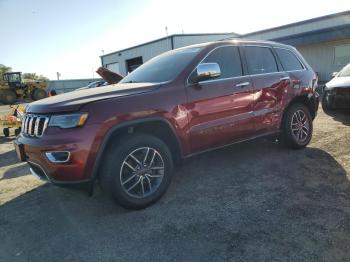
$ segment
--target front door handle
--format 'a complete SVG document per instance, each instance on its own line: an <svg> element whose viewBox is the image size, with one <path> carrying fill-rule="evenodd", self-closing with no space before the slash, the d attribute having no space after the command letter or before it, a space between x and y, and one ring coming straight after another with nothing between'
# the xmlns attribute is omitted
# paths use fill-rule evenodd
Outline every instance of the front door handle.
<svg viewBox="0 0 350 262"><path fill-rule="evenodd" d="M250 82L243 82L235 85L237 86L235 87L241 87L242 88L246 86L249 86L250 84Z"/></svg>
<svg viewBox="0 0 350 262"><path fill-rule="evenodd" d="M282 77L281 76L280 81L285 81L285 80L289 81L290 79L290 77L288 76L284 77Z"/></svg>

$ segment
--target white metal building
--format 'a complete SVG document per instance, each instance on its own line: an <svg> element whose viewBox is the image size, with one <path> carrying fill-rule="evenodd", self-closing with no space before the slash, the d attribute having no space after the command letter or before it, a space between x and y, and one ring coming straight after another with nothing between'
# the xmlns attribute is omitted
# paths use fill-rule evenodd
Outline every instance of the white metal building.
<svg viewBox="0 0 350 262"><path fill-rule="evenodd" d="M106 67L114 71L125 75L140 65L153 57L166 51L188 45L230 38L244 38L264 40L271 40L288 44L295 46L303 55L315 71L319 73L320 81L326 81L330 79L332 72L338 71L345 65L350 62L350 11L346 11L286 25L243 35L239 35L234 33L208 34L174 35L156 40L101 56L102 66Z"/></svg>
<svg viewBox="0 0 350 262"><path fill-rule="evenodd" d="M173 35L159 39L139 45L118 51L101 56L102 67L103 66L115 72L125 75L130 72L138 66L150 59L164 52L174 49L189 45L201 43L205 42L216 41L225 38L235 37L239 37L239 35L234 33L218 33L216 34L185 34Z"/></svg>
<svg viewBox="0 0 350 262"><path fill-rule="evenodd" d="M260 31L241 36L245 38L267 40L271 40L295 46L302 54L315 71L318 72L321 81L326 81L331 78L332 72L340 70L345 64L350 63L350 11L337 13L287 25Z"/></svg>

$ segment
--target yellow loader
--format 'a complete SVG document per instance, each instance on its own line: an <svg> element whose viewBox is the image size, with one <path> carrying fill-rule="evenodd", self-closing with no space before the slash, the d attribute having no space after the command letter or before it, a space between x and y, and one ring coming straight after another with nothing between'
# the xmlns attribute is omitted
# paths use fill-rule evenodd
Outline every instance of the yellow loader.
<svg viewBox="0 0 350 262"><path fill-rule="evenodd" d="M22 80L22 76L21 72L8 72L3 75L3 79L0 82L0 102L7 104L14 104L19 100L17 99L30 98L35 101L44 98L48 96L46 90L48 85L46 81Z"/></svg>

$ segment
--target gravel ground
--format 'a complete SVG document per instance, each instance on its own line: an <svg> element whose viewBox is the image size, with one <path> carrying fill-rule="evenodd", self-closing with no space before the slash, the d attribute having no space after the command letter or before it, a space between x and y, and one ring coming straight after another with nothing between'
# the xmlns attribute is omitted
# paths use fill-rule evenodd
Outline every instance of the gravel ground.
<svg viewBox="0 0 350 262"><path fill-rule="evenodd" d="M173 182L165 196L153 206L141 211L128 211L116 205L98 189L93 197L88 197L84 190L57 187L41 182L30 176L26 164L16 162L11 140L0 137L0 261L195 261L349 261L350 251L350 112L338 112L328 116L320 110L315 122L314 136L311 143L306 149L295 151L264 140L253 141L204 154L187 160L183 166L177 169Z"/></svg>

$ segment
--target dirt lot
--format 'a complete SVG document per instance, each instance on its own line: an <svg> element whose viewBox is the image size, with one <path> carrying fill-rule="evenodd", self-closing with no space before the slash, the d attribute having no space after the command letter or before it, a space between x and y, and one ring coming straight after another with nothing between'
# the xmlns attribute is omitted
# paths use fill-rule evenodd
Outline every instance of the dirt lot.
<svg viewBox="0 0 350 262"><path fill-rule="evenodd" d="M189 160L176 171L176 175L168 192L158 203L142 211L127 211L116 205L99 190L91 199L82 190L60 188L41 182L30 176L26 164L17 163L11 140L0 137L0 261L215 261L350 261L350 112L340 112L328 116L321 110L315 122L315 130L312 142L306 149L297 151L290 150L264 140L254 141L197 156Z"/></svg>

